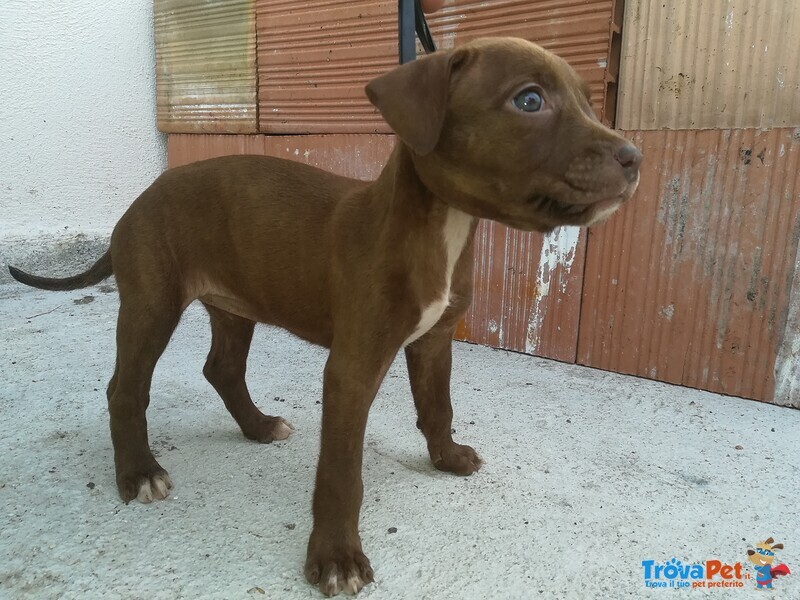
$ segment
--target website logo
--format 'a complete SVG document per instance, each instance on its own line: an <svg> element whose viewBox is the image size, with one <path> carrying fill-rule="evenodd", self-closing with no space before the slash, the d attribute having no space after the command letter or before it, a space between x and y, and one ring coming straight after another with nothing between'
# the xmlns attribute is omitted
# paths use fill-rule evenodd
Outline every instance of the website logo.
<svg viewBox="0 0 800 600"><path fill-rule="evenodd" d="M750 574L744 571L741 563L727 564L715 559L693 563L684 563L675 557L662 563L658 563L653 560L643 560L642 564L645 586L649 588L674 588L678 589L695 588L743 588L745 580L750 579Z"/></svg>
<svg viewBox="0 0 800 600"><path fill-rule="evenodd" d="M746 583L755 579L755 586L759 589L772 589L775 578L792 574L786 564L775 564L776 551L784 548L783 544L777 543L771 537L756 544L755 549L746 550L750 565L737 562L732 564L713 559L696 562L684 562L674 557L662 562L650 559L641 561L644 583L646 588L661 588L684 589L744 588ZM754 573L749 572L751 564Z"/></svg>

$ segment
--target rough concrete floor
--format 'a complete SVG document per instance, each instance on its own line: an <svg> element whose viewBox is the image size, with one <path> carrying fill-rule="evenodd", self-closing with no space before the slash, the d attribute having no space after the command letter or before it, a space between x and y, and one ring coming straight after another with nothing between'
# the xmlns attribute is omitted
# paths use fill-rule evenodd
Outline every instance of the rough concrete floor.
<svg viewBox="0 0 800 600"><path fill-rule="evenodd" d="M376 579L360 596L375 599L477 599L689 597L765 597L749 579L743 589L645 590L642 560L746 562L746 550L770 535L787 546L777 556L796 573L775 582L774 598L800 598L800 412L465 344L456 344L453 377L457 439L475 445L487 462L479 474L463 479L433 470L418 432L403 363L395 363L372 409L366 440L362 524L364 547L375 569ZM205 315L199 307L188 310L155 374L149 416L151 445L177 485L171 499L150 505L122 504L116 493L104 393L113 362L116 297L112 286L67 293L41 292L6 283L0 286L0 591L2 598L257 598L288 599L321 597L302 577L320 418L321 373L326 354L279 331L258 329L250 359L249 384L264 411L289 418L297 430L289 440L267 446L245 441L200 372L210 339Z"/></svg>

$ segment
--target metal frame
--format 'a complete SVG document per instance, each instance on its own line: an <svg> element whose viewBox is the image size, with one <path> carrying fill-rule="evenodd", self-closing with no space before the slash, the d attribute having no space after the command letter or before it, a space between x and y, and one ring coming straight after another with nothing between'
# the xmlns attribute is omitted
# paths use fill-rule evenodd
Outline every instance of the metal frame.
<svg viewBox="0 0 800 600"><path fill-rule="evenodd" d="M398 0L398 21L399 61L401 65L416 59L416 44L415 35L418 36L426 53L436 52L436 47L427 24L424 13L421 8L419 0Z"/></svg>
<svg viewBox="0 0 800 600"><path fill-rule="evenodd" d="M416 56L415 25L417 0L398 0L398 27L399 49L399 61L401 65L415 60Z"/></svg>

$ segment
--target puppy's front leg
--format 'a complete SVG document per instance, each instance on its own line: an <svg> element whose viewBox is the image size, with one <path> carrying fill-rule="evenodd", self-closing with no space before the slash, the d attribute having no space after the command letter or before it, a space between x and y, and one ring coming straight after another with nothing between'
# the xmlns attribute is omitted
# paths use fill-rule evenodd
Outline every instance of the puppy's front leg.
<svg viewBox="0 0 800 600"><path fill-rule="evenodd" d="M384 351L365 352L363 347L358 351L337 350L335 343L325 368L323 383L323 415L321 445L313 504L313 529L309 541L305 571L306 578L328 596L341 592L356 593L365 585L373 581L373 572L368 559L363 553L358 528L359 515L363 496L361 473L364 437L369 409L395 352L389 355Z"/></svg>
<svg viewBox="0 0 800 600"><path fill-rule="evenodd" d="M452 472L459 475L469 475L478 470L482 464L482 460L472 447L455 443L452 438L452 421L453 413L450 394L450 385L452 358L452 339L456 326L445 323L438 324L426 334L405 349L407 365L413 397L418 414L418 427L425 436L431 460L437 469Z"/></svg>

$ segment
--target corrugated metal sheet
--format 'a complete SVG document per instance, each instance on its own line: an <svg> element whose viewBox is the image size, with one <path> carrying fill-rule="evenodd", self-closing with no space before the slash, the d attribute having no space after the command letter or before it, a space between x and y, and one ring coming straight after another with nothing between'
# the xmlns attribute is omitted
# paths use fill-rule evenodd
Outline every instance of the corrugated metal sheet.
<svg viewBox="0 0 800 600"><path fill-rule="evenodd" d="M167 146L168 158L168 168L172 168L198 161L221 156L245 154L251 154L264 155L264 136L260 135L201 135L169 134Z"/></svg>
<svg viewBox="0 0 800 600"><path fill-rule="evenodd" d="M345 176L365 180L373 180L378 176L394 145L394 135L330 135L312 136L222 135L173 135L168 138L168 164L170 168L196 161L220 156L240 154L254 154L274 156L298 161Z"/></svg>
<svg viewBox="0 0 800 600"><path fill-rule="evenodd" d="M786 127L800 125L800 16L800 3L792 1L735 0L704 2L693 0L626 2L623 33L617 126L623 129L703 129L707 128Z"/></svg>
<svg viewBox="0 0 800 600"><path fill-rule="evenodd" d="M456 338L510 350L528 353L574 363L576 355L586 234L584 230L573 227L560 228L546 236L514 230L496 223L482 221L476 235L473 301L471 308L456 333Z"/></svg>
<svg viewBox="0 0 800 600"><path fill-rule="evenodd" d="M338 0L256 0L257 14L260 126L262 132L286 133L389 132L386 126L365 98L362 88L369 80L393 67L397 61L397 1L373 1L355 3ZM456 0L428 18L439 47L447 48L480 36L495 35L512 35L536 41L567 59L591 84L595 104L600 113L604 104L605 86L614 78L607 69L615 1L609 0L498 0L491 2L471 0Z"/></svg>
<svg viewBox="0 0 800 600"><path fill-rule="evenodd" d="M341 0L256 0L258 39L260 130L271 133L359 133L390 132L379 115L366 99L362 88L369 80L391 68L397 61L397 0L352 2Z"/></svg>
<svg viewBox="0 0 800 600"><path fill-rule="evenodd" d="M257 131L255 22L254 0L207 0L200 2L189 0L154 0L156 53L157 113L159 129L166 132L207 133L248 133Z"/></svg>
<svg viewBox="0 0 800 600"><path fill-rule="evenodd" d="M800 227L800 129L768 130L649 131L629 134L646 155L640 187L633 201L606 225L589 231L577 360L581 364L734 395L770 401L773 397L775 360L786 322Z"/></svg>

